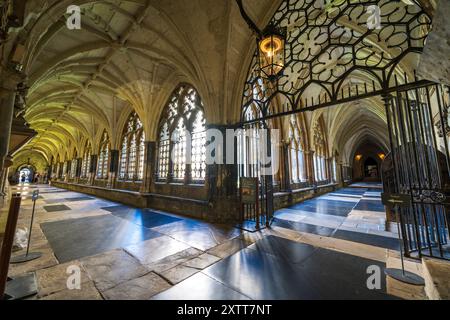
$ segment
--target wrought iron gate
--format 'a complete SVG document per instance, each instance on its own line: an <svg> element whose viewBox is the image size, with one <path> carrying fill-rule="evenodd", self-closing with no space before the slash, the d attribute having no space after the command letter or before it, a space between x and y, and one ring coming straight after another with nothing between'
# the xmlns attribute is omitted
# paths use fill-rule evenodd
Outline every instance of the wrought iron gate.
<svg viewBox="0 0 450 320"><path fill-rule="evenodd" d="M274 214L273 191L273 175L262 174L262 165L259 158L261 137L259 133L261 129L268 129L263 121L255 123L246 125L242 127L242 132L239 136L238 141L238 148L239 180L243 177L250 177L258 179L258 188L259 194L258 205L249 205L247 204L242 206L241 218L243 225L254 224L257 226L267 226L271 223ZM267 136L267 146L271 146L270 133Z"/></svg>
<svg viewBox="0 0 450 320"><path fill-rule="evenodd" d="M447 137L448 122L444 96L446 88L438 84L413 87L383 96L386 108L391 148L391 153L383 166L392 168L384 172L385 193L392 193L409 198L410 205L402 207L397 206L393 209L398 217L406 256L417 258L428 256L446 259L450 259L449 230L450 189L449 148Z"/></svg>

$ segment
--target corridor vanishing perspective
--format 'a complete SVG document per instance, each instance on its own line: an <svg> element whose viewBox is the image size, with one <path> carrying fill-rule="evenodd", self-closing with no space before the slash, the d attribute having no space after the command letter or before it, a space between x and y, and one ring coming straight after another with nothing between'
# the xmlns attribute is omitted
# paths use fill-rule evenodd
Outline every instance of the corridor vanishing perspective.
<svg viewBox="0 0 450 320"><path fill-rule="evenodd" d="M156 304L158 300L449 300L450 287L450 42L450 2L443 0L212 0L107 0L41 0L19 1L5 0L0 5L0 293L1 300L150 300Z"/></svg>
<svg viewBox="0 0 450 320"><path fill-rule="evenodd" d="M368 267L377 266L383 269L389 264L399 263L397 250L399 244L395 233L384 232L384 216L379 189L351 188L343 189L278 212L273 227L258 233L247 232L225 225L213 224L151 209L139 209L57 188L39 185L34 186L26 185L17 188L25 196L37 188L41 189L41 199L37 200L36 226L31 243L31 251L43 252L43 257L24 265L11 265L9 274L13 277L32 270L36 272L38 287L37 299L166 299L185 300L187 295L191 299L256 299L354 299L396 299L388 292L396 290L395 284L390 288L383 278L380 290L369 290L366 285ZM81 291L66 289L67 276L66 269L70 266L79 266L82 274ZM31 199L23 202L21 220L28 221L31 210ZM416 272L421 265L412 262L407 266ZM420 292L404 292L419 298Z"/></svg>

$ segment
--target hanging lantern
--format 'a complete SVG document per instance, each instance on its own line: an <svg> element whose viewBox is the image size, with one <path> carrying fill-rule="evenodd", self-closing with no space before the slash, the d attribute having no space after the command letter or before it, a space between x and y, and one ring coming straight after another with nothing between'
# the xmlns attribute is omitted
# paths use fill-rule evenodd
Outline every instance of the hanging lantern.
<svg viewBox="0 0 450 320"><path fill-rule="evenodd" d="M275 80L281 75L285 67L285 47L286 39L285 30L276 27L272 25L270 25L263 33L262 37L258 41L259 65L261 73L261 77L271 80Z"/></svg>
<svg viewBox="0 0 450 320"><path fill-rule="evenodd" d="M261 77L273 81L278 79L285 67L285 53L286 33L286 28L281 28L271 24L262 32L248 15L245 10L243 5L242 0L236 0L242 16L247 23L249 27L257 36L258 40L257 39L260 73Z"/></svg>

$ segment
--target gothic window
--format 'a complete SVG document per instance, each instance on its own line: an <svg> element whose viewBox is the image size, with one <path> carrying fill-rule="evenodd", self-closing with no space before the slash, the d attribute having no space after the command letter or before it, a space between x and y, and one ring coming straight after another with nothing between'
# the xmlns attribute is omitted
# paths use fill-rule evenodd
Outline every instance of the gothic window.
<svg viewBox="0 0 450 320"><path fill-rule="evenodd" d="M85 179L88 178L90 168L91 164L91 154L92 156L91 146L89 141L87 141L84 153L82 160L81 178Z"/></svg>
<svg viewBox="0 0 450 320"><path fill-rule="evenodd" d="M306 181L306 173L305 160L304 153L302 145L302 132L299 127L295 116L291 116L289 136L290 138L289 154L291 171L291 178L292 182L297 183Z"/></svg>
<svg viewBox="0 0 450 320"><path fill-rule="evenodd" d="M183 85L175 90L164 110L159 128L158 161L157 175L159 180L163 181L167 180L169 176L175 181L184 181L188 175L190 182L204 182L206 175L206 123L203 108L203 104L196 90L188 85Z"/></svg>
<svg viewBox="0 0 450 320"><path fill-rule="evenodd" d="M142 123L137 115L134 111L130 116L124 130L122 140L119 173L119 179L127 181L142 181L143 179L144 164L145 144L145 135Z"/></svg>
<svg viewBox="0 0 450 320"><path fill-rule="evenodd" d="M103 134L102 139L100 144L98 161L97 170L97 179L107 179L109 170L108 171L109 159L110 143L108 133L107 135L106 129Z"/></svg>

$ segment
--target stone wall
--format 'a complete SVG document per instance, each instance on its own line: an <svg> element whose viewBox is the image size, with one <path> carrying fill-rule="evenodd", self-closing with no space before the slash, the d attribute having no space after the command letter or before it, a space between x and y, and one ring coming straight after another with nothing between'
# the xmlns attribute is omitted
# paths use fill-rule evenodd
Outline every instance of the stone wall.
<svg viewBox="0 0 450 320"><path fill-rule="evenodd" d="M291 206L304 201L336 190L338 186L337 184L332 184L314 188L306 188L295 190L291 192L286 192L278 193L274 194L274 209L277 210Z"/></svg>
<svg viewBox="0 0 450 320"><path fill-rule="evenodd" d="M84 193L90 195L109 200L140 208L147 208L147 197L144 195L137 192L129 191L126 190L108 189L102 187L94 186L88 186L79 184L75 184L60 182L53 181L52 184L53 186L76 192Z"/></svg>
<svg viewBox="0 0 450 320"><path fill-rule="evenodd" d="M101 187L61 182L52 182L53 186L76 192L84 193L101 198L122 203L131 206L141 208L150 208L200 219L212 222L225 223L236 222L237 216L228 211L234 205L230 203L226 207L223 203L202 199L196 199L195 196L199 196L204 188L200 186L180 186L180 190L186 190L175 195L171 195L152 193L141 193L134 191L113 189L109 189ZM314 188L307 188L291 191L293 192L282 192L274 194L274 205L275 211L336 190L338 184L330 184ZM189 189L193 197L183 197L184 194L189 194ZM197 194L194 193L197 189ZM239 204L234 201L234 204ZM232 201L230 198L228 202Z"/></svg>

